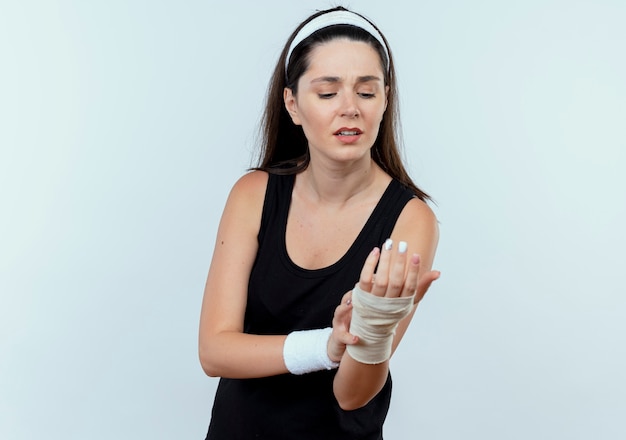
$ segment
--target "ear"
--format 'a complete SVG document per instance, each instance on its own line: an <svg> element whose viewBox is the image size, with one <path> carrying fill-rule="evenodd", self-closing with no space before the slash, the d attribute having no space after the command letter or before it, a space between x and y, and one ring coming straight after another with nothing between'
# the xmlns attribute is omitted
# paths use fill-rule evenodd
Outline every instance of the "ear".
<svg viewBox="0 0 626 440"><path fill-rule="evenodd" d="M285 107L291 118L293 123L296 125L301 125L300 119L298 115L297 107L297 103L295 95L293 93L292 89L285 87L284 90L283 96Z"/></svg>

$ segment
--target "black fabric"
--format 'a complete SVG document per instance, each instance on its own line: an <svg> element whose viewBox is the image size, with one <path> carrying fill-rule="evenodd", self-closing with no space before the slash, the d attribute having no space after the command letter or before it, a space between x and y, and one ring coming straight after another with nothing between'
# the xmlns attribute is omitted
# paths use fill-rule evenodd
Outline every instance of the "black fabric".
<svg viewBox="0 0 626 440"><path fill-rule="evenodd" d="M293 331L329 327L336 307L345 292L351 290L357 281L363 264L370 251L390 236L400 212L414 194L395 180L391 182L359 235L345 255L332 266L316 270L306 270L295 265L288 256L285 244L285 231L295 176L269 175L259 235L259 249L250 277L244 331L251 334L287 334ZM216 393L207 440L239 440L258 439L281 440L340 440L382 440L382 426L389 408L392 383L390 376L377 396L364 407L353 411L343 411L338 405L333 395L332 384L336 370L311 373L299 376L289 374L257 379L221 379Z"/></svg>

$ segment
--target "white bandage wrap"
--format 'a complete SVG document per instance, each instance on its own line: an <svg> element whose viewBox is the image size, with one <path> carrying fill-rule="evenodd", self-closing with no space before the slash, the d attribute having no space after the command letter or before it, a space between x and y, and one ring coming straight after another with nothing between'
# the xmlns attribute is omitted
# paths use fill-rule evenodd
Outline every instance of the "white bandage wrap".
<svg viewBox="0 0 626 440"><path fill-rule="evenodd" d="M283 347L283 356L285 364L290 373L296 375L300 375L316 371L325 370L330 370L338 367L338 363L332 361L328 356L328 342L333 328L329 328L309 330L295 331L288 334Z"/></svg>
<svg viewBox="0 0 626 440"><path fill-rule="evenodd" d="M347 350L352 358L364 364L378 364L390 359L393 339L398 322L412 312L414 296L390 298L376 296L361 289L356 285L352 292L352 300L353 308L350 329L350 333L359 337L359 342L354 345L348 345Z"/></svg>

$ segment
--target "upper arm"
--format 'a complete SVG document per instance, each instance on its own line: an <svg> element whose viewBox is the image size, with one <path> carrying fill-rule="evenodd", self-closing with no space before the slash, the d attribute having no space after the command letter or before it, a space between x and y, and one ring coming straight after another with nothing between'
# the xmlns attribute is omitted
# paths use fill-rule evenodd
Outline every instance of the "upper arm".
<svg viewBox="0 0 626 440"><path fill-rule="evenodd" d="M199 342L202 349L204 339L223 331L242 331L250 272L258 249L258 236L268 176L265 172L256 171L245 175L236 183L230 193L220 221L213 255L206 283L201 313Z"/></svg>
<svg viewBox="0 0 626 440"><path fill-rule="evenodd" d="M408 255L415 253L420 255L421 262L420 267L420 273L431 270L439 237L438 222L431 208L424 202L414 197L407 203L400 215L393 230L391 238L395 241L405 241L408 245Z"/></svg>

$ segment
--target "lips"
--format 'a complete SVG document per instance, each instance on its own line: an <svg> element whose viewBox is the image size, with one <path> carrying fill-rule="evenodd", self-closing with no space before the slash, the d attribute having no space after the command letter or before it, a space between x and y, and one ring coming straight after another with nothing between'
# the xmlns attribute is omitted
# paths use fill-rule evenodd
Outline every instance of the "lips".
<svg viewBox="0 0 626 440"><path fill-rule="evenodd" d="M343 127L334 132L335 137L340 143L345 145L358 143L363 133L361 129L353 127Z"/></svg>
<svg viewBox="0 0 626 440"><path fill-rule="evenodd" d="M333 135L342 136L358 136L362 134L363 133L361 129L355 128L349 128L343 127L333 133L335 134Z"/></svg>

